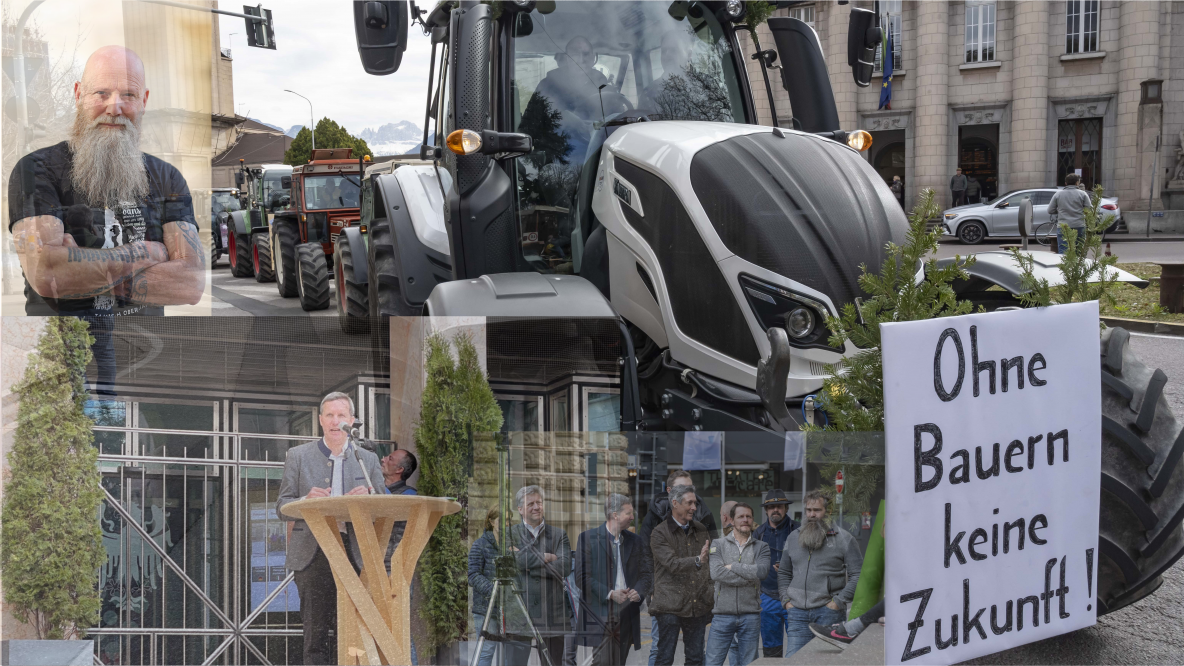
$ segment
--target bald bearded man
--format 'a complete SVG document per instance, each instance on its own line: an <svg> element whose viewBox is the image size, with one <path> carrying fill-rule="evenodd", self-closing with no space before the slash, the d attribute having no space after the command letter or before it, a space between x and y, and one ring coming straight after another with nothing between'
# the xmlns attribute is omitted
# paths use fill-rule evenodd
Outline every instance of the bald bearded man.
<svg viewBox="0 0 1184 666"><path fill-rule="evenodd" d="M196 304L204 290L204 257L187 183L176 168L140 150L140 126L149 97L143 63L133 51L117 45L97 49L88 59L80 81L74 84L76 117L68 140L30 153L18 161L9 183L9 224L25 278L26 313L32 315L73 315L85 317L133 314L163 314L163 305Z"/></svg>

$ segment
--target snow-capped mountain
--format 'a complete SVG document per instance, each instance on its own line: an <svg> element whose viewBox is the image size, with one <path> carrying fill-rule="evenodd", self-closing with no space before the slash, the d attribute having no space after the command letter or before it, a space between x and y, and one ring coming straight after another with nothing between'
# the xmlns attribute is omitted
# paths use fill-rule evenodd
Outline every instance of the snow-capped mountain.
<svg viewBox="0 0 1184 666"><path fill-rule="evenodd" d="M301 124L291 126L284 134L294 139L297 135L305 126Z"/></svg>
<svg viewBox="0 0 1184 666"><path fill-rule="evenodd" d="M422 129L409 121L402 121L395 123L387 123L375 129L367 128L355 135L365 140L375 155L393 155L404 154L419 145L422 140Z"/></svg>

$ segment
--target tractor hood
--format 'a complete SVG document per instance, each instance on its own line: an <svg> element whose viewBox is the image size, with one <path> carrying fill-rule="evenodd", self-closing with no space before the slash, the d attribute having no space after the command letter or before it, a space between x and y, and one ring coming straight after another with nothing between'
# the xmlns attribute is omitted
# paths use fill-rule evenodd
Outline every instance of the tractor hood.
<svg viewBox="0 0 1184 666"><path fill-rule="evenodd" d="M773 131L732 137L699 150L690 166L690 179L696 195L713 227L726 247L740 258L826 294L839 309L863 293L857 282L863 265L875 271L882 264L886 242L903 243L907 229L906 217L882 179L859 153L835 141L797 132Z"/></svg>

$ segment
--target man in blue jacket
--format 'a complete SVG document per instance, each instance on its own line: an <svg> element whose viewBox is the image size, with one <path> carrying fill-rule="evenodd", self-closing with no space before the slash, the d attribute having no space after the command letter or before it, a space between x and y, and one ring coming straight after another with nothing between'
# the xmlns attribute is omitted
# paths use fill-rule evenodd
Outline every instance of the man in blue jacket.
<svg viewBox="0 0 1184 666"><path fill-rule="evenodd" d="M768 492L762 504L768 520L759 526L754 533L755 538L768 544L770 553L770 564L768 572L761 582L760 600L761 604L761 639L764 657L781 657L787 624L787 612L779 601L778 582L778 571L784 546L789 534L798 528L797 522L787 516L789 501L784 490L775 489Z"/></svg>

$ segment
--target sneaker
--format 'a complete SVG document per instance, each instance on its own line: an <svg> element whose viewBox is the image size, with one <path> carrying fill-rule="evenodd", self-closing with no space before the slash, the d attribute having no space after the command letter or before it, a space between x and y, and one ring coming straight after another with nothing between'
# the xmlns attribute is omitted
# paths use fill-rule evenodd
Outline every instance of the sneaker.
<svg viewBox="0 0 1184 666"><path fill-rule="evenodd" d="M856 637L847 635L843 622L828 626L812 623L809 626L810 630L815 636L824 641L841 649L844 649L854 641Z"/></svg>

